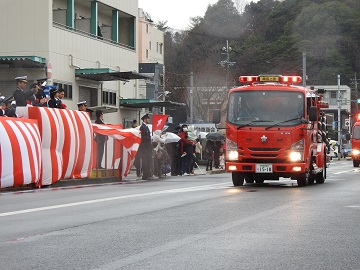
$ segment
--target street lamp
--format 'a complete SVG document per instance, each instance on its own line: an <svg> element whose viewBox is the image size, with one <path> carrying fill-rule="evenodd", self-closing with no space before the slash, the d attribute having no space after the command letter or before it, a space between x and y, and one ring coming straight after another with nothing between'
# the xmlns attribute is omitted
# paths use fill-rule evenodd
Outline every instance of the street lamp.
<svg viewBox="0 0 360 270"><path fill-rule="evenodd" d="M165 101L165 98L170 94L172 93L169 91L165 91L162 93L158 96L157 95L157 99L158 101L160 97L164 97L162 99L162 101ZM165 107L164 108L163 106L162 111L165 116Z"/></svg>

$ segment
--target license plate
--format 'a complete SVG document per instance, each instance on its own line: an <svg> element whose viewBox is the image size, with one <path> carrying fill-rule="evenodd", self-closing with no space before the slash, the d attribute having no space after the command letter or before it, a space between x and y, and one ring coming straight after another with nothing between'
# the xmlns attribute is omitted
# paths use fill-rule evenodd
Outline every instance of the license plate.
<svg viewBox="0 0 360 270"><path fill-rule="evenodd" d="M256 173L271 173L273 172L272 168L272 164L256 164Z"/></svg>

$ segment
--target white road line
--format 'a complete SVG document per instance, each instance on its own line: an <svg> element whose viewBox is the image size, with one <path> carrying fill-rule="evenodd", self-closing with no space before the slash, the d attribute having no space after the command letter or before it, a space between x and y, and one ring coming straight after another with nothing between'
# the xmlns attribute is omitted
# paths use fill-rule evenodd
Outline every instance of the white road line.
<svg viewBox="0 0 360 270"><path fill-rule="evenodd" d="M336 175L341 174L355 171L352 169L350 170L343 171L337 172L332 173Z"/></svg>
<svg viewBox="0 0 360 270"><path fill-rule="evenodd" d="M360 205L353 205L349 206L345 206L345 207L352 208L360 208Z"/></svg>
<svg viewBox="0 0 360 270"><path fill-rule="evenodd" d="M202 186L198 186L185 188L175 189L166 190L153 192L138 194L119 196L100 199L83 201L72 203L49 206L36 208L21 210L9 212L0 213L0 217L10 216L29 213L42 211L62 208L71 207L82 205L92 204L97 203L111 201L131 198L147 196L164 194L177 193L188 192L208 190L219 189L230 188L232 183L221 183L219 184L208 185Z"/></svg>

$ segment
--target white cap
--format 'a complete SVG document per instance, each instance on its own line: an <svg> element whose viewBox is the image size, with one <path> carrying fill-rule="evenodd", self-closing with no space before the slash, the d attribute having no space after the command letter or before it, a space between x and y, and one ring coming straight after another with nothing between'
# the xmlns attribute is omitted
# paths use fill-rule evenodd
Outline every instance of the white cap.
<svg viewBox="0 0 360 270"><path fill-rule="evenodd" d="M26 82L27 84L27 76L18 76L20 77L16 77L15 80L23 82Z"/></svg>

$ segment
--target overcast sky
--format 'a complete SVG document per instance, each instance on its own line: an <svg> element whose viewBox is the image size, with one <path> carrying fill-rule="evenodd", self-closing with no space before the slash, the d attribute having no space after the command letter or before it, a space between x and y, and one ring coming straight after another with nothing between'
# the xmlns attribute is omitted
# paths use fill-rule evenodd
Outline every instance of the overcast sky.
<svg viewBox="0 0 360 270"><path fill-rule="evenodd" d="M168 21L167 26L175 29L182 30L187 29L190 24L190 17L194 17L199 16L203 17L206 11L209 4L214 4L218 2L218 0L178 0L180 1L172 0L138 0L139 4L139 8L141 8L150 15L154 22L163 21ZM250 0L243 0L247 2L250 2Z"/></svg>

